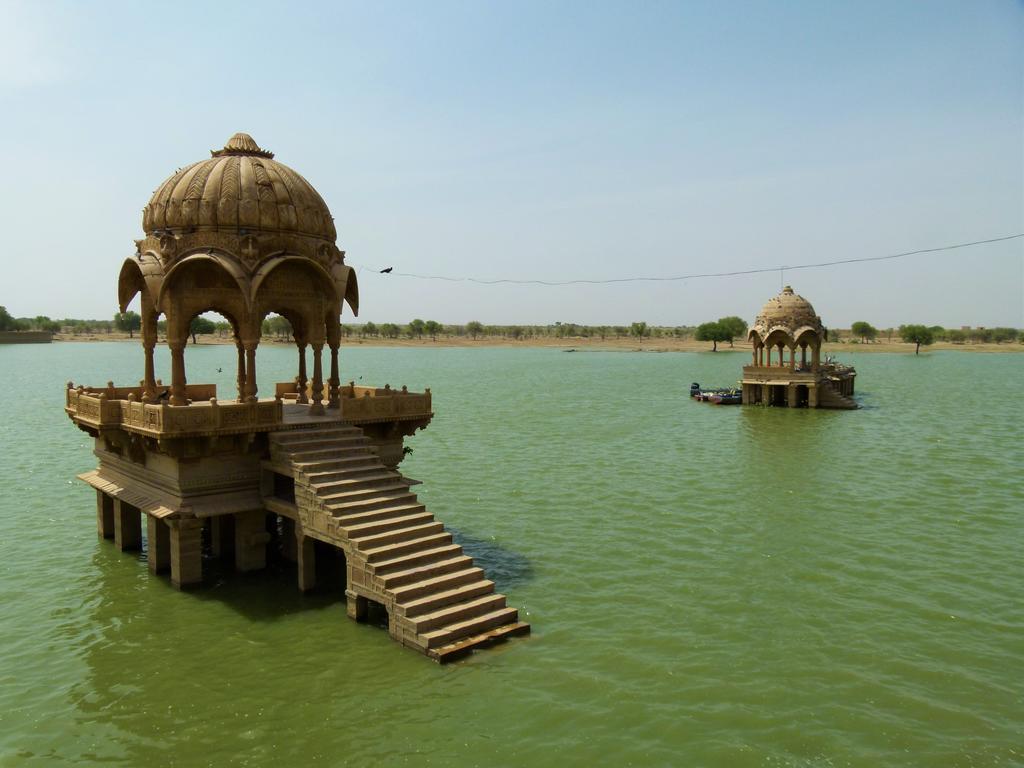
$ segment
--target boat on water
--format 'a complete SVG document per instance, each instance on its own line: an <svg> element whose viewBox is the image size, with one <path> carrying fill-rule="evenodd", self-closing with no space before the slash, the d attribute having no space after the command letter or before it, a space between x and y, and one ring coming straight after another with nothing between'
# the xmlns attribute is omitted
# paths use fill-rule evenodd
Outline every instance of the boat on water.
<svg viewBox="0 0 1024 768"><path fill-rule="evenodd" d="M737 404L741 404L742 400L742 392L740 389L730 388L702 389L699 383L693 382L690 388L690 397L699 401L722 405Z"/></svg>

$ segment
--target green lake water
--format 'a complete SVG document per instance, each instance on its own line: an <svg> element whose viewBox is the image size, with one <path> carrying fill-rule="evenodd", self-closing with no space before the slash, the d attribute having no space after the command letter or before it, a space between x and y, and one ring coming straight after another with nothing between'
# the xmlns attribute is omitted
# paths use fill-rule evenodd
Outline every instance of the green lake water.
<svg viewBox="0 0 1024 768"><path fill-rule="evenodd" d="M425 482L416 490L533 626L533 633L443 668L393 642L382 629L349 621L339 594L298 595L293 571L281 566L257 575L219 577L202 590L183 593L95 535L95 494L74 476L95 466L90 440L62 413L64 382L130 383L141 378L142 351L135 343L0 346L0 765L563 766L979 766L1024 764L1024 481L1024 356L1016 354L853 354L861 411L842 412L709 406L687 399L690 381L719 386L735 381L747 353L664 354L527 349L343 348L343 379L433 389L436 418L414 438L402 471ZM190 381L217 381L223 397L232 393L233 347L198 346L187 351ZM293 376L294 350L279 346L260 350L261 388ZM158 375L170 370L163 350Z"/></svg>

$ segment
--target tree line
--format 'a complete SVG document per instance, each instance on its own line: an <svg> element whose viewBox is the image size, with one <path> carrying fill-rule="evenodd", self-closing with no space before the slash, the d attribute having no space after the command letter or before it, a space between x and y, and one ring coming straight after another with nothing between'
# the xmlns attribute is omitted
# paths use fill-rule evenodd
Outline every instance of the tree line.
<svg viewBox="0 0 1024 768"><path fill-rule="evenodd" d="M396 340L402 338L417 340L446 338L565 339L632 339L642 345L647 339L667 339L707 341L712 343L712 351L717 351L718 343L746 340L747 324L741 317L730 316L693 326L657 326L641 321L626 325L589 325L565 322L543 325L499 325L470 321L464 324L445 324L432 320L414 319L406 323L377 323L343 324L340 331L347 338ZM829 329L829 340L838 343L867 344L896 339L915 344L917 350L938 341L956 344L1024 342L1024 332L1010 327L946 329L940 326L909 324L893 328L878 329L866 321L856 321L847 329ZM45 316L14 318L0 305L0 331L37 330L76 335L121 332L133 337L141 327L141 316L135 312L117 313L109 320L64 318L55 320ZM233 330L230 322L198 316L191 321L190 332L195 343L198 335L232 336ZM271 315L263 320L262 330L264 337L286 339L292 336L292 328L286 317ZM162 319L158 324L158 334L165 335L167 325Z"/></svg>

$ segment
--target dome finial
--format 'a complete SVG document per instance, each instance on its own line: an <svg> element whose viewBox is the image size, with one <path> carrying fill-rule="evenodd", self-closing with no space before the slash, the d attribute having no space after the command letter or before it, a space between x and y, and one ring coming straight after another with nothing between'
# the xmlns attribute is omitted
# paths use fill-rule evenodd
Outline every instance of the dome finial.
<svg viewBox="0 0 1024 768"><path fill-rule="evenodd" d="M226 155L253 155L270 158L273 158L273 153L263 150L259 146L249 134L242 132L237 132L226 143L223 149L219 150L211 150L211 155L215 157Z"/></svg>
<svg viewBox="0 0 1024 768"><path fill-rule="evenodd" d="M783 290L782 293L788 295L793 295L794 291L790 285L786 285Z"/></svg>

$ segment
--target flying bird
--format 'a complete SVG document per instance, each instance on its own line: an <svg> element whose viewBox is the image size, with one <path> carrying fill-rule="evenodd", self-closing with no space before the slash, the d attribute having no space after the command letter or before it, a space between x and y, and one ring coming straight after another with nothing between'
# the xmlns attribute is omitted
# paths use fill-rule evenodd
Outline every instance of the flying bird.
<svg viewBox="0 0 1024 768"><path fill-rule="evenodd" d="M393 269L393 267L388 267L383 269L382 270L381 268L380 273L385 274L391 273Z"/></svg>

